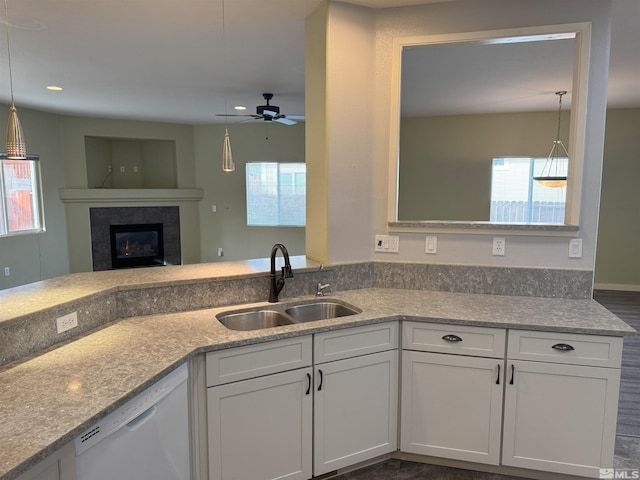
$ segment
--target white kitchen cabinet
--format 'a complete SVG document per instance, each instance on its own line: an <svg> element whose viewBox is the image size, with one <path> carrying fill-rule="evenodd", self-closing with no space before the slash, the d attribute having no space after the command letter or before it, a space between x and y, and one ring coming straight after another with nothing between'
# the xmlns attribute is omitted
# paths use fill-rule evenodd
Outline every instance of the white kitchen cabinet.
<svg viewBox="0 0 640 480"><path fill-rule="evenodd" d="M307 336L215 352L207 354L207 391L209 474L210 480L262 480L275 479L306 480L312 477L312 425L313 393L311 360L312 350L311 337Z"/></svg>
<svg viewBox="0 0 640 480"><path fill-rule="evenodd" d="M61 448L43 460L18 477L17 480L76 480L75 454L75 450L72 442Z"/></svg>
<svg viewBox="0 0 640 480"><path fill-rule="evenodd" d="M613 468L622 338L537 332L510 331L505 396L503 464L513 466L598 478L600 468ZM530 361L534 358L546 361Z"/></svg>
<svg viewBox="0 0 640 480"><path fill-rule="evenodd" d="M311 367L208 388L209 441L209 475L212 480L277 479L305 480L311 478L312 401Z"/></svg>
<svg viewBox="0 0 640 480"><path fill-rule="evenodd" d="M307 479L397 450L398 334L398 323L394 322L325 332L312 337L308 336L208 353L206 362L209 457L209 479L216 480ZM315 368L310 368L312 349L316 358Z"/></svg>
<svg viewBox="0 0 640 480"><path fill-rule="evenodd" d="M314 405L314 475L316 476L392 452L397 449L398 336L398 322L392 322L321 333L314 336L315 380Z"/></svg>
<svg viewBox="0 0 640 480"><path fill-rule="evenodd" d="M397 407L398 353L396 349L323 364L315 367L316 390L314 394L314 475L319 475L385 454L395 451L397 447Z"/></svg>
<svg viewBox="0 0 640 480"><path fill-rule="evenodd" d="M501 329L405 322L403 333L403 340L402 375L401 451L405 452L495 465L499 465L504 372L505 331ZM408 348L428 351L413 351ZM470 356L469 351L478 356Z"/></svg>

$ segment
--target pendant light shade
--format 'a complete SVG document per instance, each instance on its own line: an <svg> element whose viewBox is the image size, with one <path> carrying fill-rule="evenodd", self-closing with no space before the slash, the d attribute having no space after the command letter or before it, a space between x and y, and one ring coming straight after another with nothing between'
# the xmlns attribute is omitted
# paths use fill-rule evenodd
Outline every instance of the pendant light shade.
<svg viewBox="0 0 640 480"><path fill-rule="evenodd" d="M223 142L222 167L223 171L227 172L231 172L235 171L235 165L232 154L231 145L228 129L225 129L224 144Z"/></svg>
<svg viewBox="0 0 640 480"><path fill-rule="evenodd" d="M6 153L8 159L26 159L26 148L23 131L16 110L15 105L11 103L10 108L10 112L7 127L7 138Z"/></svg>
<svg viewBox="0 0 640 480"><path fill-rule="evenodd" d="M567 178L566 173L562 172L560 163L558 157L569 157L568 152L560 138L561 108L562 110L562 96L566 94L566 91L559 91L554 93L559 96L558 122L557 127L557 136L553 143L553 146L542 170L540 175L532 178L545 187L559 188L567 186Z"/></svg>

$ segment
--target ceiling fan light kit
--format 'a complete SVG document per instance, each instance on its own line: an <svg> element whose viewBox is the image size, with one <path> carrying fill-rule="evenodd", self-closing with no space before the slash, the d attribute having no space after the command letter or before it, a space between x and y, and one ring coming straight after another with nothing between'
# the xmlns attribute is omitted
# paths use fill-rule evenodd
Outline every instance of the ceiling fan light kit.
<svg viewBox="0 0 640 480"><path fill-rule="evenodd" d="M292 125L297 124L297 120L304 120L304 115L286 115L280 113L280 107L275 105L271 105L270 102L274 97L274 93L263 93L262 95L266 102L266 105L257 105L255 114L217 114L217 116L234 117L246 117L254 119L261 119L266 122L275 122L287 125Z"/></svg>

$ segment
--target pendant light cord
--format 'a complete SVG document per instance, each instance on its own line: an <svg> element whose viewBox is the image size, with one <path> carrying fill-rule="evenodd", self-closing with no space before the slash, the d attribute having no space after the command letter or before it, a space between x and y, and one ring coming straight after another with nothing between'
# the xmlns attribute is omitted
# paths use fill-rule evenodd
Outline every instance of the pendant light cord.
<svg viewBox="0 0 640 480"><path fill-rule="evenodd" d="M226 36L225 7L225 0L222 0L222 34L223 40L222 38L223 50L223 63L222 61L223 66L222 70L224 74L226 72L227 54ZM228 115L227 117L228 112L227 97L226 92L224 96L225 108L225 128L229 127L228 126Z"/></svg>
<svg viewBox="0 0 640 480"><path fill-rule="evenodd" d="M8 11L7 0L4 0L6 29L7 48L9 77L10 81L10 86L11 104L14 105L13 83L11 61L10 43L9 28L9 24Z"/></svg>
<svg viewBox="0 0 640 480"><path fill-rule="evenodd" d="M562 100L562 96L567 92L561 91L555 93L560 96L559 97L558 117L557 134L557 140L555 141L559 142L560 140L560 136L561 118Z"/></svg>

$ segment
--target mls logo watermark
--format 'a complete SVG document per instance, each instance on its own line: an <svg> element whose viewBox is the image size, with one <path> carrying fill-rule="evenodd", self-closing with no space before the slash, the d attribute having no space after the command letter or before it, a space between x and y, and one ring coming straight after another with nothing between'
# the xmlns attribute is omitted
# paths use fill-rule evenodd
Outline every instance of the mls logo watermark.
<svg viewBox="0 0 640 480"><path fill-rule="evenodd" d="M599 469L599 479L640 479L640 470L636 469Z"/></svg>

